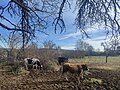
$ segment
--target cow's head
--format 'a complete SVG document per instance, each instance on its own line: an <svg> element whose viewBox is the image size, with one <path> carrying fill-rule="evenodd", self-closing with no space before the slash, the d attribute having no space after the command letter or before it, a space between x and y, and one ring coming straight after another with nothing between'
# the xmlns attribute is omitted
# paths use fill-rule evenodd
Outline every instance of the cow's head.
<svg viewBox="0 0 120 90"><path fill-rule="evenodd" d="M36 69L40 69L40 71L43 67L43 66L40 61L38 61L38 60L33 63L33 68Z"/></svg>
<svg viewBox="0 0 120 90"><path fill-rule="evenodd" d="M66 62L68 62L68 57L58 57L58 61L59 65L62 65Z"/></svg>
<svg viewBox="0 0 120 90"><path fill-rule="evenodd" d="M89 70L87 64L83 64L82 66L81 64L83 71Z"/></svg>

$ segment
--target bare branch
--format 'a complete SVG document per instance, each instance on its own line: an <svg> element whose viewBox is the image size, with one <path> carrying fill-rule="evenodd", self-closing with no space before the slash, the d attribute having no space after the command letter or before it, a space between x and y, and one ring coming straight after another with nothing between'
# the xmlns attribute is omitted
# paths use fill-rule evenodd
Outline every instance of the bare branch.
<svg viewBox="0 0 120 90"><path fill-rule="evenodd" d="M15 31L24 31L22 30L17 28L11 28L5 25L0 22L0 26L8 30ZM28 31L24 30L26 32L30 34L33 34Z"/></svg>
<svg viewBox="0 0 120 90"><path fill-rule="evenodd" d="M57 26L59 26L61 28L61 33L64 30L65 27L65 24L63 18L62 18L62 14L63 12L62 12L65 4L66 2L66 0L63 0L60 6L59 13L58 13L58 17L54 19L54 22L53 23L55 25L55 34L57 29ZM60 23L62 23L60 24ZM61 27L61 26L63 26ZM62 24L62 25L61 25Z"/></svg>
<svg viewBox="0 0 120 90"><path fill-rule="evenodd" d="M24 5L22 5L24 4L18 1L20 0L11 0L11 2L13 2L20 6L22 8L24 8L28 13L29 11L29 9Z"/></svg>
<svg viewBox="0 0 120 90"><path fill-rule="evenodd" d="M120 31L120 17L119 19L120 13L120 1L118 0L77 0L76 4L77 4L78 13L76 19L76 23L74 23L78 26L76 27L82 30L86 28L88 27L86 26L93 25L96 23L104 24L105 27L109 29L107 29L110 35L111 33L114 37L114 35L118 36L118 34Z"/></svg>

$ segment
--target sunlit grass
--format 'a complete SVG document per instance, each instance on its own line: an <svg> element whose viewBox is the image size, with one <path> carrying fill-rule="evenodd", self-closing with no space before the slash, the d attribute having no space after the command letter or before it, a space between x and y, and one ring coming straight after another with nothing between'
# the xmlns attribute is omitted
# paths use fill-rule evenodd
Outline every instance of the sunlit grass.
<svg viewBox="0 0 120 90"><path fill-rule="evenodd" d="M99 69L110 70L115 70L116 68L108 66L97 66L95 67Z"/></svg>
<svg viewBox="0 0 120 90"><path fill-rule="evenodd" d="M102 84L103 81L101 79L91 78L88 80L86 80L86 82L93 83L97 83Z"/></svg>
<svg viewBox="0 0 120 90"><path fill-rule="evenodd" d="M70 59L70 62L80 62L93 63L105 63L106 61L106 57L104 56L88 56L90 57L87 56L81 59ZM109 58L108 56L108 63L116 64L120 64L120 56L113 56L115 57L110 56Z"/></svg>
<svg viewBox="0 0 120 90"><path fill-rule="evenodd" d="M91 66L92 64L92 67L99 69L111 70L115 70L119 68L120 68L120 56L115 56L111 57L113 56L108 57L108 61L106 64L106 57L104 56L93 56L89 57L87 56L81 59L69 59L70 62L79 63L85 63Z"/></svg>

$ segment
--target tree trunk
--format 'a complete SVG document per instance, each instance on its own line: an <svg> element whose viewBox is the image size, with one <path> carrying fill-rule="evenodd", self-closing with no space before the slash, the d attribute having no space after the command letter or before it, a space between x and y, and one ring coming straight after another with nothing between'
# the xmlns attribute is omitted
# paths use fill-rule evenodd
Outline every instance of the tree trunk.
<svg viewBox="0 0 120 90"><path fill-rule="evenodd" d="M108 61L108 56L106 54L106 64Z"/></svg>

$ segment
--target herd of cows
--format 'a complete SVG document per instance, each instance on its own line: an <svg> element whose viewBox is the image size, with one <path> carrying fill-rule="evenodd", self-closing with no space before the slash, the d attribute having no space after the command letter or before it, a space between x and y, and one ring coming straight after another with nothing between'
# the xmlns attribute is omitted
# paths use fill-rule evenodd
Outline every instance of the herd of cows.
<svg viewBox="0 0 120 90"><path fill-rule="evenodd" d="M85 64L76 64L68 62L68 58L66 57L58 57L58 63L60 67L61 65L62 70L62 74L61 75L63 75L65 73L69 72L74 74L74 73L78 75L79 77L81 75L83 79L83 72L87 70L89 70L87 65ZM26 58L24 59L25 65L25 69L28 70L32 69L41 70L43 69L43 66L39 59L35 58Z"/></svg>

